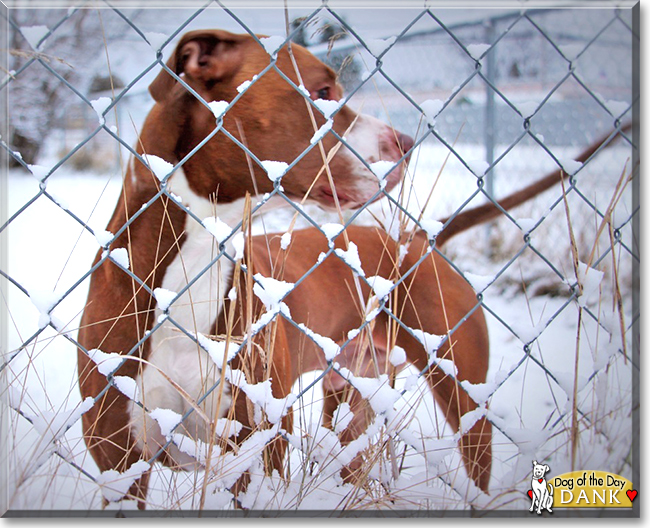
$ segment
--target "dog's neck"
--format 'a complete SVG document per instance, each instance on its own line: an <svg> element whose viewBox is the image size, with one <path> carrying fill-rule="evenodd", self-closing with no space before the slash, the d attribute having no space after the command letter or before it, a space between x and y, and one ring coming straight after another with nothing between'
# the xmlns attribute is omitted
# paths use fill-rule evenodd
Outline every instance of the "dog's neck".
<svg viewBox="0 0 650 528"><path fill-rule="evenodd" d="M179 167L170 178L169 189L195 216L202 220L211 217L217 217L234 229L244 218L246 197L239 197L230 201L220 201L202 197L192 190L187 177L183 169ZM264 205L261 212L268 212L272 210L288 206L288 202L278 195L273 195ZM185 226L186 233L193 232L198 224L188 217ZM258 195L251 195L250 200L252 210L263 198Z"/></svg>
<svg viewBox="0 0 650 528"><path fill-rule="evenodd" d="M195 281L190 291L186 292L171 310L175 321L189 329L208 334L223 305L223 301L230 287L234 266L232 261L223 255L211 268ZM187 214L184 228L185 238L179 251L165 272L162 288L179 293L196 275L201 273L219 254L219 244L212 233L203 225ZM200 221L215 217L233 230L241 223L245 213L246 196L227 203L218 203L198 195L191 189L186 174L182 169L178 169L170 178L169 189ZM263 212L287 206L287 201L276 195L267 200L261 209ZM237 258L236 238L241 236L239 231L227 240L224 247L226 253L233 258ZM253 209L261 198L253 195L250 199Z"/></svg>

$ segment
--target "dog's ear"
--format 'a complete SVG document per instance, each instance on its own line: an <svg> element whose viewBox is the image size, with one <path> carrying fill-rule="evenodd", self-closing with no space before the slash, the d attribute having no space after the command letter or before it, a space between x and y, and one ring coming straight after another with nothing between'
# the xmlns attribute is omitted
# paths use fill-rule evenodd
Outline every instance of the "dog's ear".
<svg viewBox="0 0 650 528"><path fill-rule="evenodd" d="M547 465L544 466L545 470L545 473L550 471L550 467Z"/></svg>
<svg viewBox="0 0 650 528"><path fill-rule="evenodd" d="M218 30L199 30L187 33L182 37L166 63L167 67L177 75L181 77L201 95L207 94L207 90L217 82L223 80L236 72L241 62L241 52L240 48L245 36ZM150 93L156 101L161 102L168 98L177 84L177 80L164 68L149 86Z"/></svg>
<svg viewBox="0 0 650 528"><path fill-rule="evenodd" d="M535 459L532 463L533 467L537 466L537 462Z"/></svg>

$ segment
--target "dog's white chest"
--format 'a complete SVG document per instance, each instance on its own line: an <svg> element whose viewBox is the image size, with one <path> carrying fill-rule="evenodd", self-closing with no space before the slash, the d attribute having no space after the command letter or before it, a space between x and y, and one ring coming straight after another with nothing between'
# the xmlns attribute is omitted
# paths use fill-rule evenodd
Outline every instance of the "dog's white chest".
<svg viewBox="0 0 650 528"><path fill-rule="evenodd" d="M141 449L150 456L168 442L158 424L148 412L158 409L170 410L182 416L192 410L175 432L205 442L209 441L212 424L227 413L231 405L230 385L225 381L212 388L221 380L221 372L207 354L196 342L197 337L210 335L223 305L223 299L229 287L234 266L231 260L220 254L219 245L214 235L188 215L185 226L185 241L165 273L161 289L180 296L168 307L166 313L157 305L155 325L162 323L152 334L148 361L136 381L139 386L143 408L131 403L132 433ZM188 187L183 172L173 175L172 188L199 219L208 218L214 215L213 205L206 199L196 196ZM237 202L218 208L223 212L224 222L232 227L241 219L242 203ZM179 465L186 467L195 465L195 460L172 445L166 450ZM226 244L226 251L233 257L235 252L231 242ZM201 401L207 391L212 392ZM198 405L202 413L195 410Z"/></svg>

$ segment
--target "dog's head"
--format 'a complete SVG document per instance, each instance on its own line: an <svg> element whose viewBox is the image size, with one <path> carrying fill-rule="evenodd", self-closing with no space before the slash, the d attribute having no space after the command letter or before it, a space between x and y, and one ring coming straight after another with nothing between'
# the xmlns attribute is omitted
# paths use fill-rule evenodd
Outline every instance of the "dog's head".
<svg viewBox="0 0 650 528"><path fill-rule="evenodd" d="M550 467L548 465L542 464L538 464L537 461L533 461L532 466L533 464L533 479L537 479L544 478L545 474L549 471L550 471Z"/></svg>
<svg viewBox="0 0 650 528"><path fill-rule="evenodd" d="M329 106L336 106L343 94L334 71L301 46L293 44L278 51L276 65L269 67L272 57L253 37L216 30L198 30L183 35L167 62L168 68L193 89L195 95L164 69L150 86L150 92L157 102L147 121L156 121L155 129L165 126L167 152L151 152L170 161L180 161L216 129L216 117L196 95L208 103L215 101L231 102L242 92L241 99L223 116L223 130L218 132L186 162L185 171L191 187L200 195L228 201L242 197L246 191L252 194L270 192L274 183L256 161L271 160L291 164L299 160L283 177L281 183L286 194L298 200L306 195L326 207L334 207L334 193L343 208L357 207L375 196L382 183L389 191L403 178L406 160L384 175L390 164L378 164L381 170L369 171L361 160L369 164L381 161L396 163L413 147L413 140L371 117L357 114L345 105L340 108L332 120L331 129L344 138L349 147L340 142L328 129L330 125L318 109L312 107L306 99L332 101ZM246 146L257 160L249 159L241 145ZM316 130L323 132L320 149ZM151 138L150 144L161 144L160 138ZM286 78L301 89L296 91ZM319 102L319 108L328 106Z"/></svg>

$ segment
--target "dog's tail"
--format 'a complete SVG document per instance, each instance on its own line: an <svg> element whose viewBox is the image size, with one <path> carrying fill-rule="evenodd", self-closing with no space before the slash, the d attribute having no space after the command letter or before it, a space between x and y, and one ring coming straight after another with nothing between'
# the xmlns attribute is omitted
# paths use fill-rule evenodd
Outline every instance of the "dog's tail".
<svg viewBox="0 0 650 528"><path fill-rule="evenodd" d="M499 201L497 206L492 202L462 212L452 218L448 217L442 220L442 224L447 224L443 230L438 235L436 239L436 245L440 247L454 236L471 228L498 217L502 212L513 208L527 201L560 182L563 176L563 171L559 169L519 191L514 193ZM584 163L592 156L602 148L607 148L620 132L625 132L632 128L632 123L628 123L617 131L603 137L588 147L578 156L577 161Z"/></svg>

